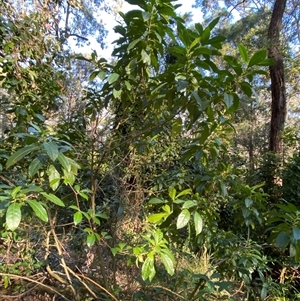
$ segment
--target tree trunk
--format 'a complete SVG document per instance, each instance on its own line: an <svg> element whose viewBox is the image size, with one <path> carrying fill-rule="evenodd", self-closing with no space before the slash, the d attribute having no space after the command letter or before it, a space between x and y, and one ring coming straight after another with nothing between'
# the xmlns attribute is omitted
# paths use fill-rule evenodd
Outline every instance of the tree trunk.
<svg viewBox="0 0 300 301"><path fill-rule="evenodd" d="M284 127L287 112L286 99L286 91L284 73L284 68L282 52L280 38L280 33L282 26L282 21L283 15L286 5L287 0L275 0L274 6L268 32L269 47L268 51L269 57L275 61L274 65L270 66L271 88L272 95L271 116L271 124L269 146L269 150L275 153L281 153L283 150L282 140L280 135Z"/></svg>

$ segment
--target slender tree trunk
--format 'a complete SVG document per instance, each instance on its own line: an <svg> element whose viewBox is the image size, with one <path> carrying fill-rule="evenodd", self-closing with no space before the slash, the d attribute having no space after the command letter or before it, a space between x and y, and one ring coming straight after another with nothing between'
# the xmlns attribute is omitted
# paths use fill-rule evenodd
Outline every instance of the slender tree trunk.
<svg viewBox="0 0 300 301"><path fill-rule="evenodd" d="M286 116L287 111L286 100L286 91L284 73L284 68L282 52L282 48L280 38L280 34L282 27L282 21L283 15L286 5L287 0L275 0L274 6L268 32L269 48L269 58L273 59L275 62L274 66L270 66L271 88L272 96L272 104L271 109L272 113L271 118L271 124L269 146L269 150L275 153L279 153L283 151L282 139L280 138L280 134L284 127Z"/></svg>

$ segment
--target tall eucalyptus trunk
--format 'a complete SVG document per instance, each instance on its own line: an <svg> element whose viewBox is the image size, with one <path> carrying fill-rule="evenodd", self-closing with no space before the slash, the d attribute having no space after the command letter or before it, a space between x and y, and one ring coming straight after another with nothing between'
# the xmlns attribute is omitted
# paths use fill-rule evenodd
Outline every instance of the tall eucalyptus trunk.
<svg viewBox="0 0 300 301"><path fill-rule="evenodd" d="M274 60L275 64L270 66L271 88L272 95L271 116L271 124L269 146L269 150L275 153L281 153L283 150L283 144L280 136L284 126L287 112L286 95L284 68L282 49L282 45L280 39L280 34L282 27L282 22L287 0L275 0L271 19L268 32L269 47L268 51L269 57Z"/></svg>

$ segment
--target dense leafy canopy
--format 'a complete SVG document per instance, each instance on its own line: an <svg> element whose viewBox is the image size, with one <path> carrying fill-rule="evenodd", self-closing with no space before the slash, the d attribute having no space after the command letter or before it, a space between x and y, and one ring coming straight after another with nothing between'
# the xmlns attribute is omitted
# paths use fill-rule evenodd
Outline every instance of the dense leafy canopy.
<svg viewBox="0 0 300 301"><path fill-rule="evenodd" d="M284 146L284 155L268 152L270 113L269 68L275 61L268 56L267 31L263 18L270 18L272 7L263 1L254 2L240 10L241 20L223 19L218 2L201 2L208 21L191 24L188 17L177 14L178 3L170 0L128 0L136 9L119 14L119 23L114 29L119 36L114 43L112 60L108 61L95 51L79 54L70 41L75 36L78 46L86 43L90 33L101 42L106 31L96 10L101 1L46 1L1 2L0 36L0 98L0 225L1 233L0 258L7 264L0 267L0 280L6 295L19 287L16 278L35 283L49 294L56 294L67 300L87 300L98 296L104 300L180 300L250 300L293 297L300 292L296 267L300 257L299 178L299 132L298 103L292 103L300 95L296 78L299 64L294 46L294 32L288 39L283 53L287 72L287 93L291 98L286 130L280 133ZM50 280L47 285L34 278L38 271L46 271ZM238 3L224 1L227 7L239 8ZM288 3L286 14L292 8Z"/></svg>

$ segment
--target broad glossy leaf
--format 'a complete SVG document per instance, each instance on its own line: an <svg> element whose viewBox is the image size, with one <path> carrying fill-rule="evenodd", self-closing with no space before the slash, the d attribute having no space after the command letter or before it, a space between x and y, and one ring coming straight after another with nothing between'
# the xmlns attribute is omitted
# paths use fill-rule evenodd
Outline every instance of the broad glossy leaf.
<svg viewBox="0 0 300 301"><path fill-rule="evenodd" d="M169 255L162 252L159 254L163 264L164 264L165 268L169 275L174 275L174 263L172 259L172 258L169 257Z"/></svg>
<svg viewBox="0 0 300 301"><path fill-rule="evenodd" d="M114 98L119 99L120 99L120 98L122 94L122 89L119 90L113 89L113 94Z"/></svg>
<svg viewBox="0 0 300 301"><path fill-rule="evenodd" d="M170 198L174 201L175 199L176 193L176 189L173 187L169 187L169 192L168 190Z"/></svg>
<svg viewBox="0 0 300 301"><path fill-rule="evenodd" d="M186 189L177 194L176 198L178 198L185 195L191 194L192 190L189 188L187 189Z"/></svg>
<svg viewBox="0 0 300 301"><path fill-rule="evenodd" d="M225 93L224 96L224 101L228 110L230 108L232 107L234 102L233 95L231 94Z"/></svg>
<svg viewBox="0 0 300 301"><path fill-rule="evenodd" d="M141 40L140 38L139 38L135 40L130 43L127 49L129 51L135 47Z"/></svg>
<svg viewBox="0 0 300 301"><path fill-rule="evenodd" d="M296 241L300 240L300 229L297 227L293 227L293 237Z"/></svg>
<svg viewBox="0 0 300 301"><path fill-rule="evenodd" d="M196 234L197 235L198 235L202 232L203 226L203 220L201 216L198 212L194 212L194 223Z"/></svg>
<svg viewBox="0 0 300 301"><path fill-rule="evenodd" d="M248 209L253 203L253 200L248 198L246 198L245 201L245 205Z"/></svg>
<svg viewBox="0 0 300 301"><path fill-rule="evenodd" d="M261 66L271 66L275 64L275 61L271 59L267 59L267 58L263 60L256 64L256 65Z"/></svg>
<svg viewBox="0 0 300 301"><path fill-rule="evenodd" d="M149 279L149 281L153 281L152 280L156 273L154 265L154 256L152 254L148 254L148 256L142 266L142 276L143 280L145 280Z"/></svg>
<svg viewBox="0 0 300 301"><path fill-rule="evenodd" d="M95 70L97 71L94 71L90 74L89 79L89 81L93 81L99 73L99 70Z"/></svg>
<svg viewBox="0 0 300 301"><path fill-rule="evenodd" d="M289 247L289 253L290 257L295 257L297 253L297 251L294 245L291 243Z"/></svg>
<svg viewBox="0 0 300 301"><path fill-rule="evenodd" d="M42 221L47 222L48 222L48 215L46 210L41 203L36 200L27 200L28 203L35 213L37 217L41 219Z"/></svg>
<svg viewBox="0 0 300 301"><path fill-rule="evenodd" d="M70 170L71 172L71 165L68 159L63 153L59 152L58 157L58 159L60 163L65 170L69 172Z"/></svg>
<svg viewBox="0 0 300 301"><path fill-rule="evenodd" d="M22 188L21 186L18 186L14 188L11 193L12 198L15 198L16 197L18 193Z"/></svg>
<svg viewBox="0 0 300 301"><path fill-rule="evenodd" d="M240 85L241 88L244 93L249 97L251 97L252 93L252 88L250 84L246 82L241 82Z"/></svg>
<svg viewBox="0 0 300 301"><path fill-rule="evenodd" d="M51 142L50 143L46 142L43 143L44 148L46 151L51 160L54 161L57 159L59 153L58 148L56 144Z"/></svg>
<svg viewBox="0 0 300 301"><path fill-rule="evenodd" d="M210 131L207 125L205 125L202 130L201 133L201 135L199 139L199 143L202 144L206 141L210 134Z"/></svg>
<svg viewBox="0 0 300 301"><path fill-rule="evenodd" d="M67 185L73 185L75 181L75 175L73 171L71 171L69 172L64 169L63 168L64 178L64 183Z"/></svg>
<svg viewBox="0 0 300 301"><path fill-rule="evenodd" d="M200 37L197 38L193 41L189 47L190 50L200 43Z"/></svg>
<svg viewBox="0 0 300 301"><path fill-rule="evenodd" d="M58 188L60 179L60 175L56 169L53 165L50 165L48 168L48 174L50 187L55 191ZM57 181L54 181L55 180Z"/></svg>
<svg viewBox="0 0 300 301"><path fill-rule="evenodd" d="M189 200L185 202L182 207L184 209L188 209L196 206L197 204L197 202L192 200Z"/></svg>
<svg viewBox="0 0 300 301"><path fill-rule="evenodd" d="M144 9L145 9L146 5L145 1L143 0L127 0L125 1L132 5L137 5Z"/></svg>
<svg viewBox="0 0 300 301"><path fill-rule="evenodd" d="M62 201L61 199L54 195L50 193L49 194L45 192L42 192L41 195L43 195L46 199L59 206L64 207L65 207L65 205Z"/></svg>
<svg viewBox="0 0 300 301"><path fill-rule="evenodd" d="M276 240L276 246L279 248L284 248L289 244L290 240L290 239L289 235L285 232L280 232L277 237Z"/></svg>
<svg viewBox="0 0 300 301"><path fill-rule="evenodd" d="M115 73L113 73L109 76L108 81L108 83L111 84L117 81L119 77L119 74Z"/></svg>
<svg viewBox="0 0 300 301"><path fill-rule="evenodd" d="M18 228L19 225L21 220L21 213L20 204L16 203L13 203L9 205L9 206L6 213L6 223L9 230L13 231Z"/></svg>
<svg viewBox="0 0 300 301"><path fill-rule="evenodd" d="M265 60L267 55L267 50L263 49L264 50L260 50L254 53L249 62L248 67L253 67L251 66L257 65Z"/></svg>
<svg viewBox="0 0 300 301"><path fill-rule="evenodd" d="M89 235L88 233L87 240L87 245L88 247L92 247L95 243L96 239L96 237L94 233L90 233Z"/></svg>
<svg viewBox="0 0 300 301"><path fill-rule="evenodd" d="M157 198L154 198L150 199L148 203L151 204L161 204L165 203L165 201Z"/></svg>
<svg viewBox="0 0 300 301"><path fill-rule="evenodd" d="M143 19L146 23L151 17L153 15L149 12L143 11L142 13Z"/></svg>
<svg viewBox="0 0 300 301"><path fill-rule="evenodd" d="M29 177L33 177L38 171L42 166L42 164L38 158L35 158L31 163L28 169Z"/></svg>
<svg viewBox="0 0 300 301"><path fill-rule="evenodd" d="M248 61L248 52L246 48L246 47L241 44L238 45L239 52L244 62L247 63Z"/></svg>
<svg viewBox="0 0 300 301"><path fill-rule="evenodd" d="M177 219L177 224L176 222L177 229L180 229L186 226L190 220L191 215L189 211L186 209L184 209L179 215Z"/></svg>
<svg viewBox="0 0 300 301"><path fill-rule="evenodd" d="M151 59L148 53L143 49L142 48L141 55L143 63L147 64L148 65L152 64L151 63Z"/></svg>
<svg viewBox="0 0 300 301"><path fill-rule="evenodd" d="M167 213L154 213L156 214L151 214L151 215L147 217L147 221L149 222L156 223L164 221L165 219L168 215Z"/></svg>
<svg viewBox="0 0 300 301"><path fill-rule="evenodd" d="M179 92L183 90L188 86L188 82L184 80L180 79L178 81L177 88L177 92Z"/></svg>
<svg viewBox="0 0 300 301"><path fill-rule="evenodd" d="M211 31L209 27L206 27L203 32L201 37L201 41L202 45L203 45L207 44L208 40L209 40Z"/></svg>
<svg viewBox="0 0 300 301"><path fill-rule="evenodd" d="M210 24L208 26L210 29L211 30L217 25L220 19L220 17L216 18L210 22Z"/></svg>
<svg viewBox="0 0 300 301"><path fill-rule="evenodd" d="M19 161L27 155L33 151L39 149L39 146L34 145L36 144L32 144L30 145L25 147L21 149L20 149L9 157L6 164L6 168L8 168L10 167Z"/></svg>

